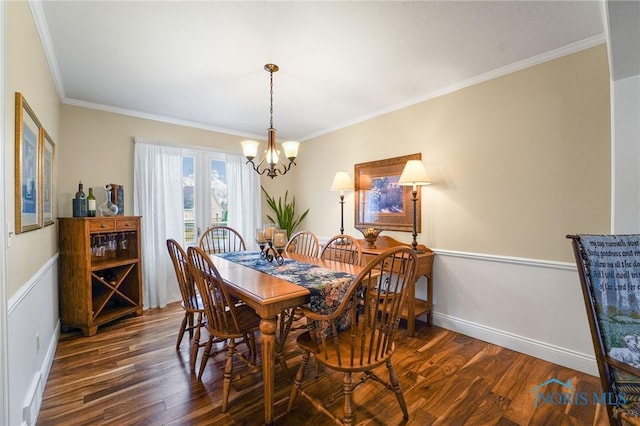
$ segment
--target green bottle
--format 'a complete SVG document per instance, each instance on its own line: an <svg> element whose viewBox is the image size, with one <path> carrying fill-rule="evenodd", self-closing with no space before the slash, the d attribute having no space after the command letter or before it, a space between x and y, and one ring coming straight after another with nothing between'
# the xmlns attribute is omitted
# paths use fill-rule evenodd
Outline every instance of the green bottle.
<svg viewBox="0 0 640 426"><path fill-rule="evenodd" d="M93 188L89 188L89 193L87 197L88 209L87 208L88 216L91 217L95 217L96 215L96 200L93 193Z"/></svg>
<svg viewBox="0 0 640 426"><path fill-rule="evenodd" d="M83 190L83 185L81 181L80 181L78 186L78 190L75 195L73 202L73 217L87 217L87 200L85 194Z"/></svg>

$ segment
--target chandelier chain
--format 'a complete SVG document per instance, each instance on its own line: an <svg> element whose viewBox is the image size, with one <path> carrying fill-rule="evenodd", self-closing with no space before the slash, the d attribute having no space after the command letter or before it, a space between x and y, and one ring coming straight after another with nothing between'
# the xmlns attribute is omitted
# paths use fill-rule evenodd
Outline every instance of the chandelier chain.
<svg viewBox="0 0 640 426"><path fill-rule="evenodd" d="M273 71L270 71L270 128L273 128Z"/></svg>

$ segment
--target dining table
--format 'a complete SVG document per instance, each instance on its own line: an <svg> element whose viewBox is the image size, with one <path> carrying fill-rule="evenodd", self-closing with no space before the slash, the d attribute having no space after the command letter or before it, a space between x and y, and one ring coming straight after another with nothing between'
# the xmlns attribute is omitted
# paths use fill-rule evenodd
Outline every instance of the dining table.
<svg viewBox="0 0 640 426"><path fill-rule="evenodd" d="M230 294L236 297L255 310L261 318L260 322L265 425L273 424L274 414L273 410L276 354L279 348L277 332L278 328L278 316L284 310L307 304L338 304L339 293L344 292L353 279L362 270L361 266L295 254L286 254L282 265L262 258L259 251L249 251L214 254L209 255L225 283Z"/></svg>

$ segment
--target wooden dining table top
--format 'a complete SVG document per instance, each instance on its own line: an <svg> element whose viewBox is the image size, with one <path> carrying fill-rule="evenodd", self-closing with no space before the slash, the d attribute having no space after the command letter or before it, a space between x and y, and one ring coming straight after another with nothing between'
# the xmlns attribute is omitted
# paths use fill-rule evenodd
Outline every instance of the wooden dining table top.
<svg viewBox="0 0 640 426"><path fill-rule="evenodd" d="M287 281L282 278L262 272L212 254L211 259L231 292L253 308L263 318L274 316L280 313L282 309L305 304L309 301L310 290L300 285ZM330 270L349 273L355 276L362 270L361 266L295 254L287 254L287 258L301 262L316 265Z"/></svg>

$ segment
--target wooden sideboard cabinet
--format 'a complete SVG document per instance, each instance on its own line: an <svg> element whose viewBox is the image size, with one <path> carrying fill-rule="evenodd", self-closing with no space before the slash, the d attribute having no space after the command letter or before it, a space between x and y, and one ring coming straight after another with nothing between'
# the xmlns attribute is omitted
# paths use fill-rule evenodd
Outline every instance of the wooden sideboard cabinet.
<svg viewBox="0 0 640 426"><path fill-rule="evenodd" d="M59 273L60 289L60 311L62 327L80 328L85 336L93 336L97 331L98 326L130 314L141 315L143 308L142 286L140 217L114 216L116 217L59 218L59 241L60 263Z"/></svg>
<svg viewBox="0 0 640 426"><path fill-rule="evenodd" d="M400 317L407 321L407 332L409 336L414 336L415 332L415 325L416 317L423 314L427 314L427 325L432 325L433 289L433 262L435 254L432 250L423 245L418 245L417 249L422 253L417 253L418 261L418 265L416 275L416 281L422 276L427 277L427 300L422 300L415 297L415 281L412 285L408 292L406 304ZM388 236L379 236L375 242L375 248L371 248L367 247L367 242L363 239L358 240L361 246L363 253L363 265L370 261L377 255L390 248L398 246L410 246L410 244L400 242Z"/></svg>

